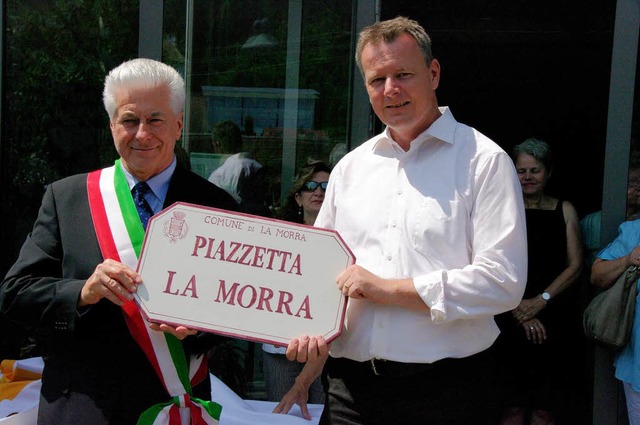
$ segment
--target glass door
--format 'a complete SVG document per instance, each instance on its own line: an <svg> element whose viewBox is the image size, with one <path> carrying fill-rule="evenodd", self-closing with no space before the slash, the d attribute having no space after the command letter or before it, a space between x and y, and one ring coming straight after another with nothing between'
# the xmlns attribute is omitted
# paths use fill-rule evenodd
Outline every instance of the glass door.
<svg viewBox="0 0 640 425"><path fill-rule="evenodd" d="M219 180L220 168L228 159L237 154L255 161L261 169L260 178L251 182L251 190L243 190L242 197L251 196L252 213L279 218L282 204L300 168L310 160L321 160L332 166L348 149L348 131L352 69L353 7L351 1L289 0L219 0L165 0L164 5L162 60L182 71L188 86L187 111L181 151L183 160L197 173L223 187ZM227 383L241 396L259 399L264 397L260 344L229 341L221 360L210 362L211 367L227 374Z"/></svg>

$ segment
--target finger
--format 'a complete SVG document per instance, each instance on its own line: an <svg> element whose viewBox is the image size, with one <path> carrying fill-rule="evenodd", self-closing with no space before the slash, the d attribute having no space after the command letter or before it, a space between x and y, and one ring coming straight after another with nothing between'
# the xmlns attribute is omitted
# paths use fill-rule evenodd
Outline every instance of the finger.
<svg viewBox="0 0 640 425"><path fill-rule="evenodd" d="M194 329L189 328L184 326L178 326L177 328L176 326L176 331L187 336L191 336L197 334L198 331Z"/></svg>
<svg viewBox="0 0 640 425"><path fill-rule="evenodd" d="M544 340L548 339L547 338L546 328L544 326L540 326L540 330L542 339Z"/></svg>
<svg viewBox="0 0 640 425"><path fill-rule="evenodd" d="M317 337L313 336L309 339L308 352L307 361L315 361L318 357L318 344Z"/></svg>
<svg viewBox="0 0 640 425"><path fill-rule="evenodd" d="M283 400L276 405L272 411L272 413L280 414L281 413L286 413L284 412L283 412L285 405L285 401Z"/></svg>
<svg viewBox="0 0 640 425"><path fill-rule="evenodd" d="M345 283L350 280L351 277L356 269L356 265L351 265L341 272L336 279L336 282L341 290Z"/></svg>
<svg viewBox="0 0 640 425"><path fill-rule="evenodd" d="M126 297L124 296L122 297L117 294L118 290L116 286L117 282L111 280L105 284L104 283L95 289L97 290L102 297L107 299L113 303L119 306L125 305ZM124 292L120 291L123 295L124 295Z"/></svg>
<svg viewBox="0 0 640 425"><path fill-rule="evenodd" d="M310 340L309 336L305 335L300 338L298 348L296 359L299 362L303 363L307 361L309 352L308 351L309 344Z"/></svg>
<svg viewBox="0 0 640 425"><path fill-rule="evenodd" d="M107 299L114 304L121 307L125 304L125 301L109 291L106 291L106 292L103 298Z"/></svg>
<svg viewBox="0 0 640 425"><path fill-rule="evenodd" d="M341 275L341 276L337 281L337 286L339 290L345 294L349 293L348 292L349 286L349 281L348 277Z"/></svg>
<svg viewBox="0 0 640 425"><path fill-rule="evenodd" d="M128 267L125 267L120 270L113 278L118 281L125 290L130 293L135 293L139 284L142 283L142 277L136 272Z"/></svg>
<svg viewBox="0 0 640 425"><path fill-rule="evenodd" d="M538 332L537 329L534 328L534 330L532 332L533 343L536 344L540 344L540 337Z"/></svg>
<svg viewBox="0 0 640 425"><path fill-rule="evenodd" d="M284 414L288 414L293 406L294 403L286 399L281 402L283 405L280 413Z"/></svg>
<svg viewBox="0 0 640 425"><path fill-rule="evenodd" d="M525 332L528 340L531 341L533 336L533 326L529 326L525 325Z"/></svg>
<svg viewBox="0 0 640 425"><path fill-rule="evenodd" d="M136 271L122 263L112 260L106 260L96 267L96 272L107 276L111 279L118 281L126 289L130 292L135 292L138 284L142 282L142 278Z"/></svg>
<svg viewBox="0 0 640 425"><path fill-rule="evenodd" d="M303 418L309 420L311 419L311 415L309 413L307 403L302 403L299 405Z"/></svg>
<svg viewBox="0 0 640 425"><path fill-rule="evenodd" d="M85 282L85 283L81 290L80 297L79 296L78 306L82 307L87 305L91 305L97 303L104 297L103 293L102 284L99 280L95 273Z"/></svg>
<svg viewBox="0 0 640 425"><path fill-rule="evenodd" d="M182 329L176 329L175 334L174 334L178 339L182 340L190 336L192 336L196 335L198 331L192 329L184 328Z"/></svg>
<svg viewBox="0 0 640 425"><path fill-rule="evenodd" d="M129 301L134 299L133 294L122 284L118 281L107 276L105 276L106 280L104 284L115 296L123 300Z"/></svg>
<svg viewBox="0 0 640 425"><path fill-rule="evenodd" d="M286 349L285 354L288 360L292 361L296 360L297 352L298 354L299 339L295 338L289 342L289 343Z"/></svg>
<svg viewBox="0 0 640 425"><path fill-rule="evenodd" d="M174 327L170 325L166 324L156 324L150 323L150 328L154 330L158 330L163 332L172 334L172 335L181 340L182 340L188 336L195 335L198 331L182 326Z"/></svg>
<svg viewBox="0 0 640 425"><path fill-rule="evenodd" d="M318 336L317 339L317 348L318 354L320 357L324 357L328 355L329 351L329 346L323 336Z"/></svg>
<svg viewBox="0 0 640 425"><path fill-rule="evenodd" d="M337 276L336 281L337 284L339 289L341 289L348 277L348 273L347 270L349 269L345 269Z"/></svg>

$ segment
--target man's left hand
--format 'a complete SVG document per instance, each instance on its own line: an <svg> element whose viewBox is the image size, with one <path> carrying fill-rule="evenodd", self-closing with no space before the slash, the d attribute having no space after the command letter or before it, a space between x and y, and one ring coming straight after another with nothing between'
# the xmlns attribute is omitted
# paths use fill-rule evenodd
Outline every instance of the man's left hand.
<svg viewBox="0 0 640 425"><path fill-rule="evenodd" d="M159 331L169 333L173 335L180 340L184 339L188 336L195 335L198 331L182 326L173 327L167 324L162 324L150 323L149 327L155 331Z"/></svg>

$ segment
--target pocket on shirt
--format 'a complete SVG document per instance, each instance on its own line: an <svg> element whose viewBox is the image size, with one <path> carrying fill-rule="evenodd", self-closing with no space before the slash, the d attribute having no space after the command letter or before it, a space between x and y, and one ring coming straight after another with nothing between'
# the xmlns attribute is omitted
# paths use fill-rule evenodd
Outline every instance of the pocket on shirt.
<svg viewBox="0 0 640 425"><path fill-rule="evenodd" d="M436 258L441 258L448 250L453 254L461 248L456 246L456 242L463 241L466 239L460 237L460 233L465 233L466 220L461 220L460 215L463 209L463 202L455 200L440 200L433 198L425 198L416 212L414 216L413 235L413 245L415 250L427 256L432 257L435 253Z"/></svg>

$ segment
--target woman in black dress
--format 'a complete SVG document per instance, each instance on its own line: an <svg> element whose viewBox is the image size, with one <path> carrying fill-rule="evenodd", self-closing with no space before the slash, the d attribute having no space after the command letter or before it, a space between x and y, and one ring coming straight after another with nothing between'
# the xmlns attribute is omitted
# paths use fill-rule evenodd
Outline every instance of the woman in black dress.
<svg viewBox="0 0 640 425"><path fill-rule="evenodd" d="M512 155L522 187L526 211L528 242L528 278L523 299L517 308L495 317L502 332L496 344L502 380L504 399L502 424L560 424L558 412L567 405L576 376L572 371L576 360L571 354L580 346L581 332L577 293L572 286L580 277L583 265L582 247L578 216L573 204L550 196L545 193L545 187L552 173L551 154L548 143L535 139L528 139L515 147Z"/></svg>

